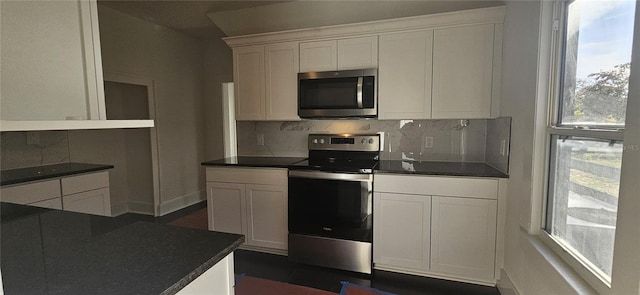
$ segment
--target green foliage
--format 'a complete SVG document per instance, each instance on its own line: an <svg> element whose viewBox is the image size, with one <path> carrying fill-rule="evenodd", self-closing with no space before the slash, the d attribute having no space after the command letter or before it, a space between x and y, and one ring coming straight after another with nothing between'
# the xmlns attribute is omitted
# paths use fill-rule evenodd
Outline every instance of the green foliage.
<svg viewBox="0 0 640 295"><path fill-rule="evenodd" d="M574 115L580 118L584 122L599 122L623 124L625 120L625 113L629 87L630 63L616 65L612 70L603 70L597 73L588 74L588 79L577 81L575 103Z"/></svg>

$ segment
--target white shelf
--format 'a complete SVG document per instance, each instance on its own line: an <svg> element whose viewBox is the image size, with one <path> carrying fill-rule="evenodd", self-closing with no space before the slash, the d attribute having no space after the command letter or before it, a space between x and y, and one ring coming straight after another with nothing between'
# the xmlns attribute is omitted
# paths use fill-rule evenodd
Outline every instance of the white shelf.
<svg viewBox="0 0 640 295"><path fill-rule="evenodd" d="M70 130L93 129L106 129L129 128L147 128L154 127L154 120L76 120L44 121L12 121L0 120L0 132L11 131L33 131L56 130Z"/></svg>

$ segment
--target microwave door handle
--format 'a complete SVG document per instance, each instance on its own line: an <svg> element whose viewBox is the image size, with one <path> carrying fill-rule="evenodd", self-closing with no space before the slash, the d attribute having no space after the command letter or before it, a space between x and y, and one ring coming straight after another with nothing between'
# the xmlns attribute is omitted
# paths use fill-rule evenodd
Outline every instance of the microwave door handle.
<svg viewBox="0 0 640 295"><path fill-rule="evenodd" d="M363 78L364 77L360 76L357 81L357 104L359 109L362 109L363 107Z"/></svg>

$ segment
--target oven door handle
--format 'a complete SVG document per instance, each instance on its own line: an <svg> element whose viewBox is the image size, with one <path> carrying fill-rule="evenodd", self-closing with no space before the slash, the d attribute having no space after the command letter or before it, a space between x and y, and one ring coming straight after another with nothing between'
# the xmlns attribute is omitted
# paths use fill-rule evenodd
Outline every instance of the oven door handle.
<svg viewBox="0 0 640 295"><path fill-rule="evenodd" d="M298 170L294 170L289 172L289 177L300 178L316 179L333 180L354 181L363 182L373 182L373 174L360 174L340 173L313 171Z"/></svg>

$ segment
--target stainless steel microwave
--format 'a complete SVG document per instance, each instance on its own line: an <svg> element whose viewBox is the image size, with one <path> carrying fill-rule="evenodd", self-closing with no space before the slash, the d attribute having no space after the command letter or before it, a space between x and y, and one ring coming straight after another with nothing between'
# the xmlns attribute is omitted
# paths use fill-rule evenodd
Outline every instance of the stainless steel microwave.
<svg viewBox="0 0 640 295"><path fill-rule="evenodd" d="M319 72L298 73L298 115L302 118L377 118L377 69L364 69L362 70L354 70Z"/></svg>

